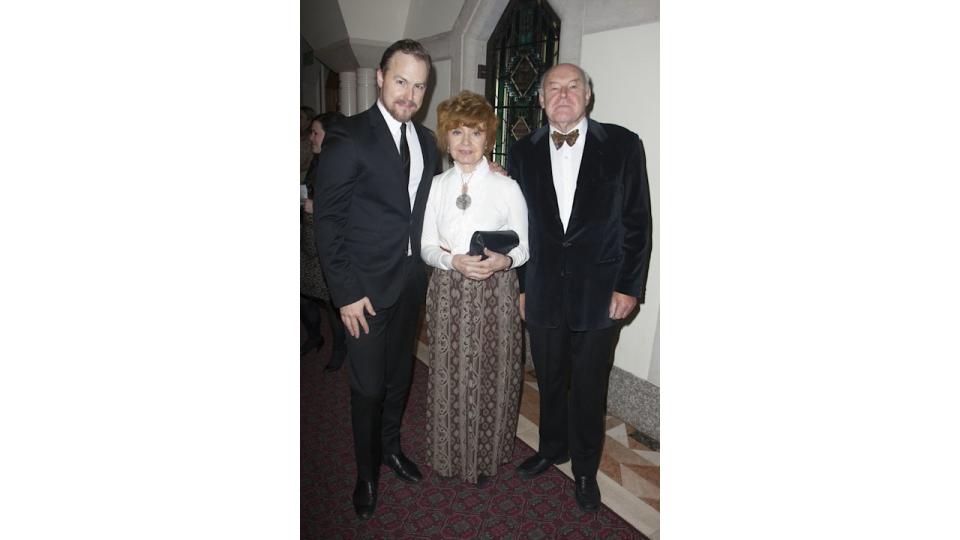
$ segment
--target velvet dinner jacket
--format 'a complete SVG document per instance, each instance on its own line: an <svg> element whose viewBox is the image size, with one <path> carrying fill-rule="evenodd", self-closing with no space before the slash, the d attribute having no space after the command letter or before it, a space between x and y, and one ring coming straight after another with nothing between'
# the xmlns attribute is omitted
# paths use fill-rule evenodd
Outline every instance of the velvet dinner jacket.
<svg viewBox="0 0 960 540"><path fill-rule="evenodd" d="M564 322L574 331L595 330L611 326L614 322L608 315L613 291L637 297L640 303L644 301L652 244L652 217L644 149L638 135L620 126L598 123L590 119L570 217L565 233L561 221L551 168L549 125L539 129L510 147L508 159L508 174L519 182L528 207L530 260L518 269L521 292L525 293L526 321L531 324L552 329Z"/></svg>
<svg viewBox="0 0 960 540"><path fill-rule="evenodd" d="M338 307L369 297L375 309L392 306L398 299L404 279L404 262L409 241L417 269L425 283L426 271L420 257L420 241L426 202L433 177L438 171L438 154L434 136L431 131L414 122L423 155L424 168L411 213L407 179L403 174L400 154L379 108L375 104L367 111L336 122L327 128L314 177L315 187L314 213L315 233L321 264L333 303Z"/></svg>

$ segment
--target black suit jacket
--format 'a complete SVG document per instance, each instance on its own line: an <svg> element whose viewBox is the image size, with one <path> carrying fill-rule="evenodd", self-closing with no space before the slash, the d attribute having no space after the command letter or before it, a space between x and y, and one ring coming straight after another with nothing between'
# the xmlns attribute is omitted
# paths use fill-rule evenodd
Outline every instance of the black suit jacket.
<svg viewBox="0 0 960 540"><path fill-rule="evenodd" d="M432 180L438 169L437 149L433 132L414 122L423 155L424 169L411 213L407 178L403 177L401 157L379 108L375 105L366 111L334 123L327 129L313 179L315 186L314 219L318 251L333 303L339 307L369 297L375 309L392 306L398 300L404 277L403 267L409 240L413 256L425 281L426 275L420 256L420 240L426 201Z"/></svg>
<svg viewBox="0 0 960 540"><path fill-rule="evenodd" d="M565 233L560 218L550 159L548 126L543 127L510 147L508 159L508 174L519 181L528 206L530 260L518 270L521 291L525 294L526 322L543 327L558 327L564 319L574 331L595 330L611 326L614 322L609 316L609 305L614 291L644 299L652 245L652 218L644 149L638 135L620 126L589 121L571 215Z"/></svg>

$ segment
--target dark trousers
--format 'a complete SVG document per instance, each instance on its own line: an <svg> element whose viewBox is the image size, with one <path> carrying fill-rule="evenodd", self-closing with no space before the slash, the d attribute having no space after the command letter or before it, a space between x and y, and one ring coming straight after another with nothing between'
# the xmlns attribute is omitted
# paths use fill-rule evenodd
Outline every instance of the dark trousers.
<svg viewBox="0 0 960 540"><path fill-rule="evenodd" d="M361 327L360 338L347 337L347 350L350 358L351 412L358 477L365 480L377 479L382 455L400 453L400 426L412 376L413 356L418 318L425 296L426 280L422 263L413 257L407 257L404 267L404 286L397 303L387 308L375 308L377 316L365 314L370 330L369 334L364 334Z"/></svg>
<svg viewBox="0 0 960 540"><path fill-rule="evenodd" d="M564 324L557 328L545 328L528 325L532 358L536 372L540 398L539 455L553 459L569 450L574 476L595 476L600 462L605 434L605 420L608 377L612 364L612 348L617 326L598 330L575 332Z"/></svg>

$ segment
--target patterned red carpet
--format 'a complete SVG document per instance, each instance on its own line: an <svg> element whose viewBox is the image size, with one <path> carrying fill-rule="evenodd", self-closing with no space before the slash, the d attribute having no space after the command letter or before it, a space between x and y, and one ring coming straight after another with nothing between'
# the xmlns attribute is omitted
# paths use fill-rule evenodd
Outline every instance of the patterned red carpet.
<svg viewBox="0 0 960 540"><path fill-rule="evenodd" d="M379 503L374 517L364 523L356 518L350 499L356 478L349 413L348 365L333 373L322 371L329 356L329 343L321 352L307 355L301 360L301 538L311 540L327 539L476 538L503 539L509 538L612 539L645 537L606 507L595 513L583 513L572 498L573 482L554 468L531 482L516 476L513 468L533 452L517 438L513 463L502 466L499 474L482 490L459 480L440 477L424 462L426 382L427 367L416 361L410 397L404 418L401 439L405 453L419 465L424 477L422 482L413 485L400 482L386 466L381 471Z"/></svg>

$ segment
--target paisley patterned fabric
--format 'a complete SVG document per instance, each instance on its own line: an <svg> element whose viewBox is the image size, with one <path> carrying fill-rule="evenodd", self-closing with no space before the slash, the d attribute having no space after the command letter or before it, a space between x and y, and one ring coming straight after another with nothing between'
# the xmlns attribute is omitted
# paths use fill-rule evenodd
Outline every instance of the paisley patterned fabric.
<svg viewBox="0 0 960 540"><path fill-rule="evenodd" d="M300 214L301 234L300 258L301 274L300 278L301 288L301 294L315 298L330 301L330 296L322 272L314 238L314 232L313 215L305 212L301 206Z"/></svg>
<svg viewBox="0 0 960 540"><path fill-rule="evenodd" d="M514 446L523 373L521 359L521 327L518 308L518 285L515 271L499 272L481 282L466 279L458 272L433 268L426 300L426 318L430 372L428 377L426 452L428 464L442 476L455 476L469 482L476 482L479 474L495 476L499 465L511 462Z"/></svg>

